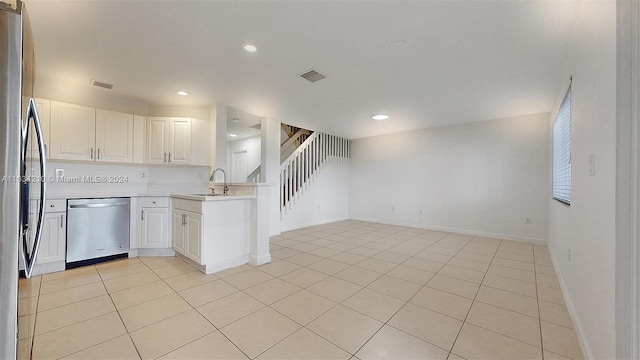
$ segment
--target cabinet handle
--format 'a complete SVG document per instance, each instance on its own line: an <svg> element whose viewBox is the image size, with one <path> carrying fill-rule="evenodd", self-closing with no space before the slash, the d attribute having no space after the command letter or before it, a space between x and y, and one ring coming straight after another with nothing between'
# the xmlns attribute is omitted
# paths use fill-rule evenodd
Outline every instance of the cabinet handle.
<svg viewBox="0 0 640 360"><path fill-rule="evenodd" d="M93 159L94 157L94 150L92 147L90 150L90 159Z"/></svg>
<svg viewBox="0 0 640 360"><path fill-rule="evenodd" d="M165 151L164 156L164 157L163 161L166 162L167 162L167 154Z"/></svg>
<svg viewBox="0 0 640 360"><path fill-rule="evenodd" d="M60 227L63 228L64 226L64 214L61 214L60 217Z"/></svg>
<svg viewBox="0 0 640 360"><path fill-rule="evenodd" d="M98 148L97 151L97 159L100 159L100 148Z"/></svg>
<svg viewBox="0 0 640 360"><path fill-rule="evenodd" d="M171 161L171 154L169 151L169 159L168 157L170 163Z"/></svg>
<svg viewBox="0 0 640 360"><path fill-rule="evenodd" d="M141 221L144 221L145 217L144 214L145 216L144 210L142 210L141 213Z"/></svg>
<svg viewBox="0 0 640 360"><path fill-rule="evenodd" d="M187 218L185 214L182 215L183 221L182 225L185 226L186 224L187 219L185 218Z"/></svg>
<svg viewBox="0 0 640 360"><path fill-rule="evenodd" d="M44 156L46 159L46 154L48 153L47 146L47 144L45 144L44 147Z"/></svg>

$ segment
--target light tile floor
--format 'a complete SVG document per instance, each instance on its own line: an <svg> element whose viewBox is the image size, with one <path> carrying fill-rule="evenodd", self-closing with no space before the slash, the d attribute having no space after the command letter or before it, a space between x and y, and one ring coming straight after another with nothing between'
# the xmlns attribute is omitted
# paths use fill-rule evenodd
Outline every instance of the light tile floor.
<svg viewBox="0 0 640 360"><path fill-rule="evenodd" d="M34 307L26 310L20 318L21 326L31 326L35 337L22 340L20 348L27 349L29 341L33 340L32 358L37 359L69 358L168 359L379 359L578 359L582 357L546 246L525 243L354 221L345 221L288 232L271 239L272 263L258 267L245 265L206 276L175 257L133 258L90 266L20 281L21 287L30 286L38 297Z"/></svg>

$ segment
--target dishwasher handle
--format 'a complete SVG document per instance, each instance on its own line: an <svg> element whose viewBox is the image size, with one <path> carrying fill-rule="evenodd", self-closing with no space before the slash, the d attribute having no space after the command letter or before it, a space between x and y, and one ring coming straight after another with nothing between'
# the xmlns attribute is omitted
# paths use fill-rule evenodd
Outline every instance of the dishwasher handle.
<svg viewBox="0 0 640 360"><path fill-rule="evenodd" d="M120 202L116 203L99 203L81 204L77 204L69 205L70 210L71 209L78 208L103 208L110 207L125 206L129 206L128 202Z"/></svg>

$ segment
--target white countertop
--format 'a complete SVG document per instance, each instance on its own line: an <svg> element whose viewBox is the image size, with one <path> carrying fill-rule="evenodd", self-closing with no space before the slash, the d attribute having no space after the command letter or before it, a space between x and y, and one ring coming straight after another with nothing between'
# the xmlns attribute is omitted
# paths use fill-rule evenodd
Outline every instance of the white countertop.
<svg viewBox="0 0 640 360"><path fill-rule="evenodd" d="M191 194L171 194L171 197L189 200L202 201L222 201L239 200L254 199L257 197L253 194L243 195L230 195L226 196L222 195L214 195L216 196L208 195L210 196Z"/></svg>

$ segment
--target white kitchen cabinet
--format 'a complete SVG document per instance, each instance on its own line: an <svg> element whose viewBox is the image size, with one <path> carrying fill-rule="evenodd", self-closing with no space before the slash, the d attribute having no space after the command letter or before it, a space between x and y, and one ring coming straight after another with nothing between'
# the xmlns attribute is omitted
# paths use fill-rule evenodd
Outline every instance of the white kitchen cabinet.
<svg viewBox="0 0 640 360"><path fill-rule="evenodd" d="M203 265L202 252L202 220L203 216L200 214L185 212L185 228L187 232L185 237L187 245L185 251L186 256L195 261Z"/></svg>
<svg viewBox="0 0 640 360"><path fill-rule="evenodd" d="M169 213L169 197L147 197L141 199L141 210L140 214L141 228L141 237L140 248L170 248Z"/></svg>
<svg viewBox="0 0 640 360"><path fill-rule="evenodd" d="M191 164L192 131L190 118L147 117L147 154L146 161L150 163L183 164Z"/></svg>
<svg viewBox="0 0 640 360"><path fill-rule="evenodd" d="M175 209L172 213L172 231L173 245L174 251L178 253L186 256L186 236L187 236L185 228L185 216L184 212Z"/></svg>
<svg viewBox="0 0 640 360"><path fill-rule="evenodd" d="M134 117L133 115L99 109L96 110L95 141L96 152L95 157L96 161L111 162L122 162L129 163L133 162Z"/></svg>
<svg viewBox="0 0 640 360"><path fill-rule="evenodd" d="M134 115L134 127L133 150L133 163L144 163L144 154L145 132L145 117L138 115Z"/></svg>
<svg viewBox="0 0 640 360"><path fill-rule="evenodd" d="M173 227L173 244L175 252L200 265L200 270L208 274L217 271L247 263L249 258L250 220L251 197L219 197L208 200L187 200L175 194L172 199Z"/></svg>
<svg viewBox="0 0 640 360"><path fill-rule="evenodd" d="M45 210L42 233L36 258L36 263L33 272L34 275L43 274L65 270L66 248L66 199L59 199L57 200L47 200L45 206ZM31 232L31 238L28 246L33 247L33 240L35 236L35 226L37 220L39 208L39 200L30 200L29 217L30 222L34 227Z"/></svg>
<svg viewBox="0 0 640 360"><path fill-rule="evenodd" d="M93 160L95 147L95 109L83 106L51 101L50 151L50 159Z"/></svg>
<svg viewBox="0 0 640 360"><path fill-rule="evenodd" d="M203 232L202 214L192 212L178 209L174 209L173 213L174 239L174 251L175 251L189 258L199 264L204 264L202 257L202 230Z"/></svg>
<svg viewBox="0 0 640 360"><path fill-rule="evenodd" d="M50 158L48 152L50 141L50 126L51 104L50 100L35 98L36 108L40 121L45 147L46 158ZM30 122L29 135L26 157L35 159L39 158L39 154L37 142L37 138L33 122ZM23 98L24 101L29 101L29 98Z"/></svg>
<svg viewBox="0 0 640 360"><path fill-rule="evenodd" d="M58 261L65 261L66 225L66 213L62 212L57 213L46 213L44 218L43 231L40 245L36 260L36 264L43 264Z"/></svg>
<svg viewBox="0 0 640 360"><path fill-rule="evenodd" d="M191 148L192 144L191 133L192 129L191 124L191 119L187 118L170 118L169 125L170 123L170 139L168 143L169 149L168 161L171 163L180 164L191 164Z"/></svg>
<svg viewBox="0 0 640 360"><path fill-rule="evenodd" d="M132 163L134 159L134 115L51 101L50 154L51 159L94 161L101 162L117 162Z"/></svg>
<svg viewBox="0 0 640 360"><path fill-rule="evenodd" d="M206 166L210 165L210 129L209 122L201 120L189 118L167 117L148 117L146 120L146 146L145 163L156 163L188 165L197 165Z"/></svg>

